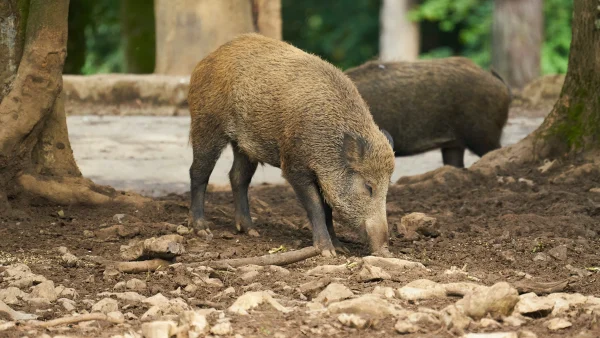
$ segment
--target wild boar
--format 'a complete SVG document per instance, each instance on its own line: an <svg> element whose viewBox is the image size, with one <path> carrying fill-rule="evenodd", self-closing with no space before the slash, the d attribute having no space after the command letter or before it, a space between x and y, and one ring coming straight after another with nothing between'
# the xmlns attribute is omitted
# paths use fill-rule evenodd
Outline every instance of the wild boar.
<svg viewBox="0 0 600 338"><path fill-rule="evenodd" d="M251 33L241 35L223 45L199 62L192 73L188 97L191 116L190 138L193 150L193 162L190 169L191 187L191 223L199 234L210 235L210 222L205 218L204 207L205 192L210 175L223 148L230 144L234 154L234 161L229 175L234 198L236 230L258 236L249 214L248 187L259 162L281 168L283 177L289 182L306 211L313 230L313 244L324 255L335 255L335 249L344 250L334 231L332 219L333 209L345 224L360 227L367 238L373 253L388 255L388 227L386 213L386 196L394 166L393 150L390 142L374 122L366 104L350 79L332 65L284 42Z"/></svg>
<svg viewBox="0 0 600 338"><path fill-rule="evenodd" d="M510 89L497 73L485 71L470 60L462 57L450 57L448 58L410 62L387 62L371 61L345 72L354 82L363 98L367 103L376 123L385 127L393 139L395 157L408 156L440 148L444 164L464 168L464 156L465 148L480 156L499 148L502 131L507 120L511 96Z"/></svg>

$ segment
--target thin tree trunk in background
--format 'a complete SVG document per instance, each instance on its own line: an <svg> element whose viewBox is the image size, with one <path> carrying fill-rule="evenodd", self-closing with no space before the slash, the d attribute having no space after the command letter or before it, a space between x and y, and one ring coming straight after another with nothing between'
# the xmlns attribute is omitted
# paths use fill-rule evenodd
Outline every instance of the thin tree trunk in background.
<svg viewBox="0 0 600 338"><path fill-rule="evenodd" d="M420 32L418 23L410 21L407 16L408 11L415 5L416 0L384 0L380 12L380 24L381 28L380 39L380 60L387 61L401 60L412 61L417 59L419 55L420 45Z"/></svg>
<svg viewBox="0 0 600 338"><path fill-rule="evenodd" d="M492 66L513 88L522 88L528 83L540 76L541 51L543 40L543 0L494 0L494 7L492 37Z"/></svg>
<svg viewBox="0 0 600 338"><path fill-rule="evenodd" d="M156 48L155 41L155 27L154 0L121 0L121 13L120 17L121 25L121 33L124 52L124 56L125 72L140 74L153 72L155 67L155 52Z"/></svg>
<svg viewBox="0 0 600 338"><path fill-rule="evenodd" d="M155 73L174 75L189 75L200 60L218 47L240 34L250 32L258 32L274 38L281 38L281 0L155 0L156 32L156 62Z"/></svg>
<svg viewBox="0 0 600 338"><path fill-rule="evenodd" d="M93 6L93 2L88 0L70 0L69 9L68 26L68 32L67 55L63 72L65 74L81 74L82 69L85 64L87 48L85 32L85 29L91 19Z"/></svg>

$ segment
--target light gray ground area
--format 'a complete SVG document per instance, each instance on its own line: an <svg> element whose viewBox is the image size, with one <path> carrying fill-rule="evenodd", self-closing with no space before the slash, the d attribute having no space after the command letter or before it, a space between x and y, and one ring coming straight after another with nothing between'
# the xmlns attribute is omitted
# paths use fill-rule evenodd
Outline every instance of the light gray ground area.
<svg viewBox="0 0 600 338"><path fill-rule="evenodd" d="M114 116L69 116L67 120L70 138L75 157L83 175L100 184L110 185L117 189L133 191L152 196L189 191L189 181L188 170L192 161L192 150L188 142L189 117ZM442 166L441 154L438 149L420 155L396 158L396 167L391 181L396 181L399 177L420 174ZM503 133L502 146L516 143L538 127L544 118L517 117L509 119ZM232 150L228 147L223 153L218 161L209 182L216 186L227 186L229 182L228 175L233 159ZM279 169L266 165L258 168L252 182L254 185L266 183L277 184L285 182ZM465 158L465 165L469 166L480 158L468 152Z"/></svg>

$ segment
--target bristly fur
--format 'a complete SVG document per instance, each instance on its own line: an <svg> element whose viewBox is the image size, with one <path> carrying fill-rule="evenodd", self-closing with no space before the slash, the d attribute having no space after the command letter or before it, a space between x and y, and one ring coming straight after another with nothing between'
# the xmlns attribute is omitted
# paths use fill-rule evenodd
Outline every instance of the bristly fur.
<svg viewBox="0 0 600 338"><path fill-rule="evenodd" d="M391 62L371 61L345 72L354 82L363 98L367 103L376 123L383 127L391 134L394 141L394 149L397 156L413 155L434 149L447 147L466 148L480 156L499 147L502 130L506 123L511 99L510 89L504 83L500 77L482 69L470 60L463 57L450 57L448 58L410 62Z"/></svg>
<svg viewBox="0 0 600 338"><path fill-rule="evenodd" d="M315 56L304 52L284 42L252 33L241 35L220 47L200 62L192 73L188 99L191 115L190 137L195 154L218 153L229 143L233 144L253 162L265 163L281 168L286 179L295 172L311 173L322 191L325 199L343 218L352 222L359 222L375 212L374 208L385 209L385 195L394 166L394 160L392 148L373 120L368 108L352 81L337 68ZM347 134L365 143L366 147L361 159L351 169L346 162L347 155L343 151L343 140ZM377 203L351 190L351 173L358 173L377 190Z"/></svg>

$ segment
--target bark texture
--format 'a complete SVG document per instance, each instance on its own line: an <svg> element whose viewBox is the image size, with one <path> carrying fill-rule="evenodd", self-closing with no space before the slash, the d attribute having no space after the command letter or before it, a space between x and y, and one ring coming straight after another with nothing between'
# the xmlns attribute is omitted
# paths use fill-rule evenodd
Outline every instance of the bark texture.
<svg viewBox="0 0 600 338"><path fill-rule="evenodd" d="M514 88L523 88L526 84L540 76L541 51L543 40L543 0L494 0L494 6L492 37L493 42L492 49L492 63L495 70Z"/></svg>
<svg viewBox="0 0 600 338"><path fill-rule="evenodd" d="M227 41L240 34L250 32L257 32L275 38L281 38L281 0L155 0L156 30L156 62L155 73L173 75L189 75L197 63L205 56Z"/></svg>
<svg viewBox="0 0 600 338"><path fill-rule="evenodd" d="M569 64L567 73L560 97L552 110L538 129L520 142L514 145L497 150L485 156L470 168L486 173L494 172L497 167L503 167L509 164L520 165L537 160L576 154L596 154L600 141L600 75L600 4L599 0L579 0L574 2L574 13L572 27L572 40L570 49Z"/></svg>
<svg viewBox="0 0 600 338"><path fill-rule="evenodd" d="M396 61L400 60L409 61L413 61L418 58L420 49L420 31L418 23L409 20L407 14L416 4L416 0L384 0L381 7L380 16L381 33L380 34L380 59L383 61Z"/></svg>
<svg viewBox="0 0 600 338"><path fill-rule="evenodd" d="M61 204L85 203L96 204L114 201L128 201L130 196L120 195L112 188L95 186L91 181L82 178L80 171L75 162L68 136L62 91L62 72L66 55L69 0L18 0L19 6L9 9L13 16L19 16L15 11L20 11L20 18L26 18L26 25L22 24L18 26L19 31L15 34L0 30L0 41L11 40L12 36L21 37L22 41L16 41L9 46L9 55L16 55L18 46L23 46L21 59L14 57L18 70L9 85L7 94L1 97L0 108L0 209L7 209L7 197L24 192Z"/></svg>

